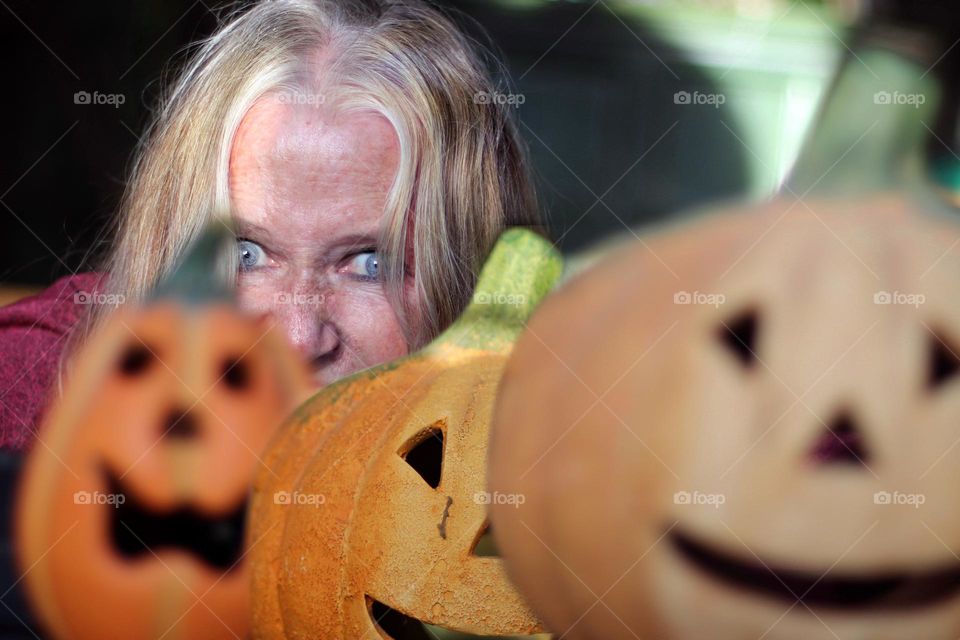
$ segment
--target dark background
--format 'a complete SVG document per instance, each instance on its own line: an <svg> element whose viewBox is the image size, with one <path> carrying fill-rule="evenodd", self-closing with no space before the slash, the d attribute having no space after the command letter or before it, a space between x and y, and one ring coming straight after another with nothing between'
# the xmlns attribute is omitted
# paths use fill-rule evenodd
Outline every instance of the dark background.
<svg viewBox="0 0 960 640"><path fill-rule="evenodd" d="M31 0L0 0L0 41L4 89L3 148L0 175L0 282L40 285L75 270L93 268L110 238L110 221L122 190L128 163L165 78L175 72L187 45L213 31L221 5L211 0L94 0L54 3ZM533 159L542 206L548 212L553 233L565 250L574 250L611 231L646 221L706 199L735 195L745 188L742 152L718 121L723 109L688 109L680 120L674 110L648 106L670 104L674 91L707 84L694 68L636 23L623 23L605 3L549 2L537 9L511 10L491 2L459 0L445 3L463 14L457 19L471 31L481 24L505 59L516 90L527 98L517 113ZM122 106L74 104L75 92L123 93L127 101Z"/></svg>
<svg viewBox="0 0 960 640"><path fill-rule="evenodd" d="M554 236L565 251L575 251L614 231L663 219L698 204L741 195L750 187L744 148L734 140L741 133L723 108L674 109L671 97L679 90L712 90L698 68L640 24L614 14L604 2L561 0L539 2L537 8L512 9L485 0L447 0L467 30L482 25L503 55L516 91L527 98L518 112L521 133L529 145L542 205L548 214ZM84 0L72 2L0 0L0 71L2 75L3 144L0 158L0 283L47 284L60 275L94 267L110 240L110 222L123 188L126 168L166 76L175 72L186 46L214 30L220 4L211 0ZM29 636L18 618L28 615L15 584L8 530L11 518L3 518L0 535L0 637ZM958 13L953 2L879 0L875 6L893 21L949 26L945 43L956 43ZM11 493L20 461L17 456L0 455L0 514L10 514ZM75 104L74 93L83 91L125 95L123 106ZM938 67L956 79L958 47ZM955 105L960 83L947 84ZM955 110L944 128L955 133Z"/></svg>

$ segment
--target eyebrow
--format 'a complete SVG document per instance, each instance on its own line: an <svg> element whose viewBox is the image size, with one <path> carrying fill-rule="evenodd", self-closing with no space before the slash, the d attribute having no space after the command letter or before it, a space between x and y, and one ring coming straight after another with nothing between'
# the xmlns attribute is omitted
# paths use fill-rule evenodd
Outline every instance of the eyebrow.
<svg viewBox="0 0 960 640"><path fill-rule="evenodd" d="M380 239L379 229L374 231L346 233L335 237L329 244L329 249L341 249L345 247L356 248L364 248L377 245ZM263 239L270 244L274 244L274 237L270 230L258 224L241 220L236 220L236 234L238 238Z"/></svg>
<svg viewBox="0 0 960 640"><path fill-rule="evenodd" d="M378 231L372 232L349 233L338 237L330 243L332 248L342 248L346 247L357 248L365 248L378 244L380 237Z"/></svg>
<svg viewBox="0 0 960 640"><path fill-rule="evenodd" d="M257 224L237 219L239 220L235 220L236 230L236 236L239 238L243 238L253 236L262 237L272 241L272 233L266 228Z"/></svg>

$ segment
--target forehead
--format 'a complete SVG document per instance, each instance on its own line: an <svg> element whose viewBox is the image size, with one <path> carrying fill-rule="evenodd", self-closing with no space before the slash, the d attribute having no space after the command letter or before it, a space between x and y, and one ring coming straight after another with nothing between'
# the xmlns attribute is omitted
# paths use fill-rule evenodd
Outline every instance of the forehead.
<svg viewBox="0 0 960 640"><path fill-rule="evenodd" d="M270 223L270 213L283 212L286 219L306 218L313 221L319 215L339 217L343 215L379 218L388 191L396 175L400 155L398 138L391 124L381 115L371 112L335 112L327 107L286 103L277 95L268 95L257 101L242 120L231 150L230 167L230 185L232 196L242 218L259 223Z"/></svg>

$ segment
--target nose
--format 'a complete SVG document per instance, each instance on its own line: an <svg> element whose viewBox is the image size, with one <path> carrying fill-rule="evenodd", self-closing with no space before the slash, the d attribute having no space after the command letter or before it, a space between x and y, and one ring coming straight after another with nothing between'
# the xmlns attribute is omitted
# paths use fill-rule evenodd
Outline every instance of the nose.
<svg viewBox="0 0 960 640"><path fill-rule="evenodd" d="M341 341L339 333L329 317L328 308L330 294L314 290L301 289L289 294L277 294L271 310L271 315L284 332L288 340L307 361L315 363L330 359L339 352Z"/></svg>

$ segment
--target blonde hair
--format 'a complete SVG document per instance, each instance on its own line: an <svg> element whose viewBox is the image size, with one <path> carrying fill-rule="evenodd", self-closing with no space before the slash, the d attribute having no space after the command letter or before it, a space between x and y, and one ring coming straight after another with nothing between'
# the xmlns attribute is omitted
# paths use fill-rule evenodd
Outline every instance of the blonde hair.
<svg viewBox="0 0 960 640"><path fill-rule="evenodd" d="M498 92L479 49L439 10L420 0L264 0L229 15L215 33L200 44L159 109L136 156L120 212L113 251L105 264L105 290L138 301L166 274L215 212L231 209L228 176L231 147L241 121L256 100L272 92L297 92L335 98L333 107L377 111L393 125L400 143L400 166L387 200L379 255L389 298L397 311L411 350L427 342L455 319L468 302L481 264L501 230L510 225L540 225L540 217L509 104L485 98ZM402 302L403 274L411 269L416 273L416 305L411 309ZM414 265L405 265L407 236L412 238ZM92 325L102 310L92 313Z"/></svg>

